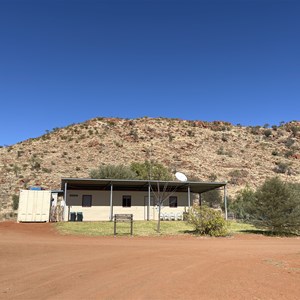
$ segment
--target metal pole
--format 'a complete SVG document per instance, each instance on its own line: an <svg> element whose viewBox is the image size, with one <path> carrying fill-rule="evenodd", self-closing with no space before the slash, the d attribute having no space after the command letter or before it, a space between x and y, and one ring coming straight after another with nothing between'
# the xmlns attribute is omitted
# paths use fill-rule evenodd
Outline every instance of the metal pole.
<svg viewBox="0 0 300 300"><path fill-rule="evenodd" d="M190 190L190 186L188 186L188 206L190 209L191 203Z"/></svg>
<svg viewBox="0 0 300 300"><path fill-rule="evenodd" d="M225 214L225 219L227 220L228 219L227 212L227 189L225 184L224 189L224 200Z"/></svg>
<svg viewBox="0 0 300 300"><path fill-rule="evenodd" d="M64 196L65 206L67 206L67 182L65 182ZM67 220L69 221L70 217L69 219L70 211L70 207L68 204L68 216ZM63 213L64 215L64 210Z"/></svg>
<svg viewBox="0 0 300 300"><path fill-rule="evenodd" d="M110 218L109 216L111 222L113 219L113 185L111 182L110 197Z"/></svg>
<svg viewBox="0 0 300 300"><path fill-rule="evenodd" d="M148 190L148 202L147 217L147 221L151 220L150 219L150 206L151 192L150 182L149 181Z"/></svg>

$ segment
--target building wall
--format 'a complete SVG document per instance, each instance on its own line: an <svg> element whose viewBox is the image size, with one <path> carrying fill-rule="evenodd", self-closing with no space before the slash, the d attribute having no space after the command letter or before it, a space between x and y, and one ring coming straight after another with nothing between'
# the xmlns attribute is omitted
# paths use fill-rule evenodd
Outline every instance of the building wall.
<svg viewBox="0 0 300 300"><path fill-rule="evenodd" d="M110 220L110 191L102 191L70 190L67 193L66 205L67 205L68 212L83 212L83 221L96 221L103 220L105 221ZM113 214L133 214L134 220L147 220L148 192L126 191L113 191ZM182 213L188 209L188 194L187 193L175 193L171 196L177 196L177 208L169 207L169 199L166 200L163 205L162 213L173 213L175 214ZM150 220L151 219L157 220L158 215L158 211L153 200L155 198L151 192ZM82 199L84 195L92 195L92 207L82 207ZM123 196L131 196L131 207L123 207L122 202Z"/></svg>

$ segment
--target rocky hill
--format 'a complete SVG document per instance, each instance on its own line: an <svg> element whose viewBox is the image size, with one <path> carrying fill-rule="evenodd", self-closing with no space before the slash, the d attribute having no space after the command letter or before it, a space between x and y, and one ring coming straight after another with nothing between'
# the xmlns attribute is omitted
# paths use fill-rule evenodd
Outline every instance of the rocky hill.
<svg viewBox="0 0 300 300"><path fill-rule="evenodd" d="M300 122L292 122L277 126L252 127L234 126L226 122L207 122L160 118L149 118L145 117L138 119L96 118L79 124L75 124L62 128L56 128L37 138L27 140L11 146L0 148L0 214L12 215L12 201L13 195L18 195L19 190L32 186L41 186L46 189L55 189L60 188L60 177L88 177L90 170L101 164L129 164L133 161L143 162L146 158L160 162L174 170L178 170L187 174L190 179L228 181L228 192L232 195L247 184L252 187L257 187L268 177L277 175L288 181L300 182Z"/></svg>

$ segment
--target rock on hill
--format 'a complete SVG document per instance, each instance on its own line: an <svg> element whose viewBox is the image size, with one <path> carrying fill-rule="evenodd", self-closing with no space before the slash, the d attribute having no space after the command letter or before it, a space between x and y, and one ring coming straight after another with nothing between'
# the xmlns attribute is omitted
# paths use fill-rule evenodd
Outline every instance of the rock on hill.
<svg viewBox="0 0 300 300"><path fill-rule="evenodd" d="M56 128L42 136L24 141L12 146L0 148L0 214L10 214L12 210L12 195L18 195L19 189L31 186L41 186L47 189L56 189L60 187L60 177L88 177L90 170L101 164L129 164L133 161L141 162L150 158L162 163L170 168L179 170L187 174L190 179L228 181L228 192L232 195L247 184L253 187L260 185L266 178L277 175L289 181L300 182L300 122L291 122L281 126L272 126L272 128L234 126L226 122L207 122L160 118L149 118L145 117L138 119L100 118L92 119L83 123L70 125L64 128Z"/></svg>

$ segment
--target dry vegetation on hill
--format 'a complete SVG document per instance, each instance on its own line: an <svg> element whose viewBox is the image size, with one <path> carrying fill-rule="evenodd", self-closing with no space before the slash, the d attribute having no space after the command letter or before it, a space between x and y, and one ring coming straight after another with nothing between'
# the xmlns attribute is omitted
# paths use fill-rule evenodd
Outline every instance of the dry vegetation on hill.
<svg viewBox="0 0 300 300"><path fill-rule="evenodd" d="M161 163L170 168L179 170L187 174L189 178L207 181L214 179L218 181L229 181L228 192L232 195L247 184L254 187L258 186L268 177L272 177L277 174L288 181L300 182L300 122L292 122L279 126L250 127L234 126L225 122L207 122L160 118L149 118L145 117L138 119L97 118L78 124L71 125L64 128L56 128L40 137L24 141L12 146L0 148L0 214L9 214L12 210L12 197L19 193L19 189L26 188L30 186L41 186L47 189L56 189L60 187L60 177L88 177L90 170L101 164L129 164L134 161L142 162L150 158Z"/></svg>

